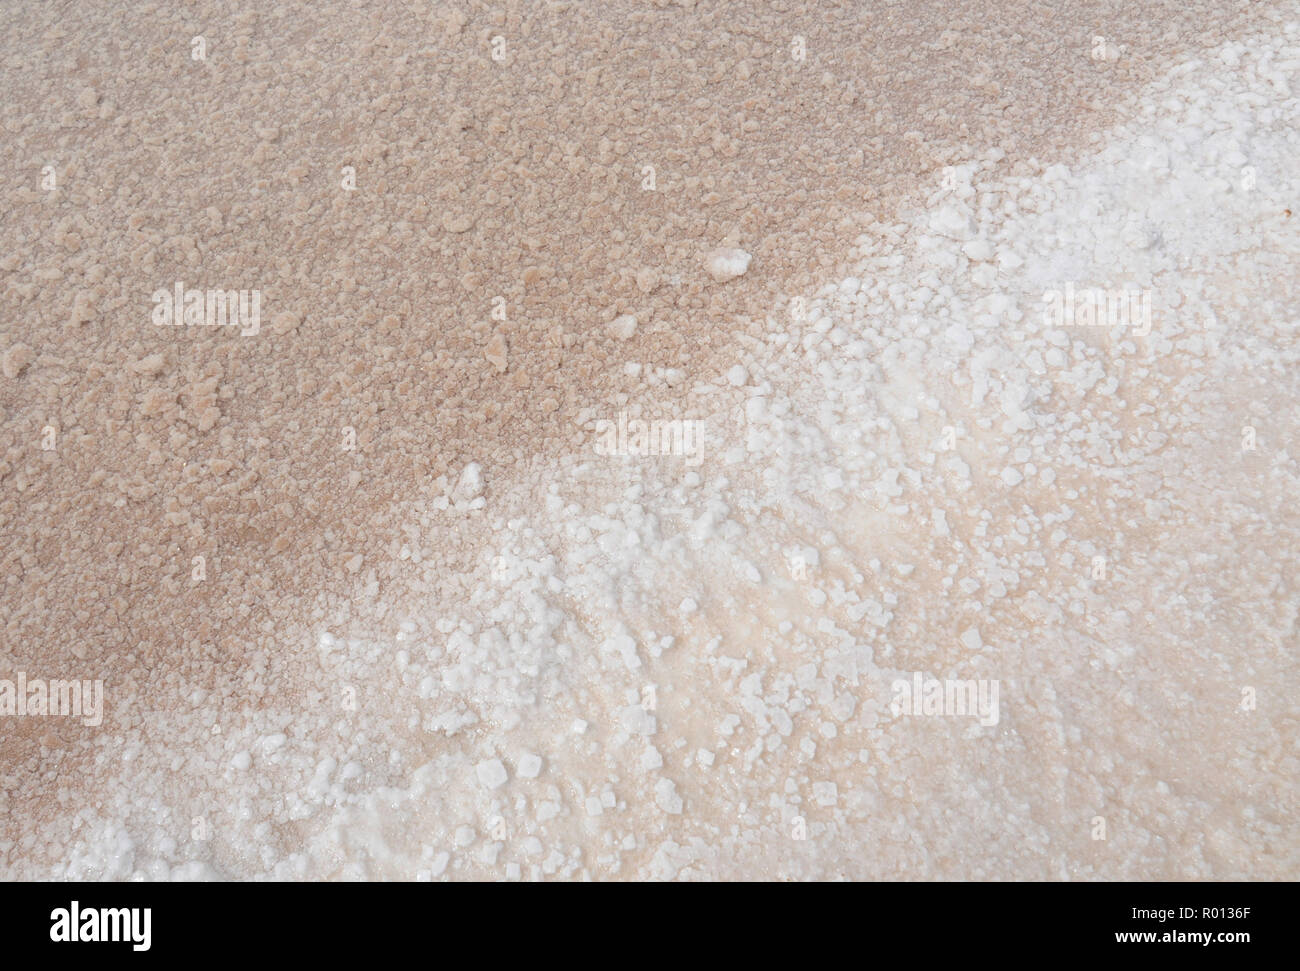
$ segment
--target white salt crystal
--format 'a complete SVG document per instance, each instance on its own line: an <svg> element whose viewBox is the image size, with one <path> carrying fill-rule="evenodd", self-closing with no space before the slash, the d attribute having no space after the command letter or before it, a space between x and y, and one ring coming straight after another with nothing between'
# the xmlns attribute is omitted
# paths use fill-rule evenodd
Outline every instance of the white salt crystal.
<svg viewBox="0 0 1300 971"><path fill-rule="evenodd" d="M508 779L508 773L500 759L492 759L478 763L476 770L477 777L480 784L489 789L496 789L503 785Z"/></svg>

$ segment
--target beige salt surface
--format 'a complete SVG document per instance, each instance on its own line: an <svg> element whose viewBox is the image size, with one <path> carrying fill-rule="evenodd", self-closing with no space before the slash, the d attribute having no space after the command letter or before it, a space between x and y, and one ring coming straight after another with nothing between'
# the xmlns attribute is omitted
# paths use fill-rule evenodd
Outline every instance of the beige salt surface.
<svg viewBox="0 0 1300 971"><path fill-rule="evenodd" d="M14 11L3 57L10 206L4 215L3 506L6 661L22 670L104 677L110 685L107 732L131 726L121 758L156 757L152 735L190 739L199 719L216 743L278 718L287 737L306 714L333 711L343 678L322 676L314 638L325 628L357 638L393 638L431 581L445 610L472 603L489 529L471 507L505 498L564 454L590 446L590 420L632 406L677 419L703 414L691 391L730 367L784 297L844 275L846 243L941 178L941 170L996 145L1010 174L1040 171L1031 159L1069 158L1130 90L1153 79L1165 62L1243 28L1258 11L1212 12L1162 4L1074 6L894 3L866 13L850 4L759 13L743 5L386 7L233 14L140 7L122 13ZM4 725L7 866L56 866L58 842L33 845L28 825L86 819L81 786L47 787L104 755L90 730L54 721ZM344 781L435 766L461 738L505 731L528 690L515 685L503 700L444 713L423 735L403 736L388 708L313 724L320 733L374 752L391 742L393 765L343 762ZM261 289L264 319L258 335L153 327L149 295L181 279L187 286ZM170 805L177 842L205 812L200 792L213 750L194 744L173 753L185 792ZM441 530L435 550L403 538L394 510L444 502L467 513ZM299 824L287 789L281 814L258 809L281 849L334 838ZM676 873L641 841L639 871L572 863L580 825L549 872ZM230 845L229 829L211 858L219 873L271 872L276 862ZM706 256L721 246L752 254L745 273L724 282L711 277ZM599 775L600 757L580 744L569 778ZM394 861L371 870L306 870L315 875L415 875ZM583 792L581 811L599 819L620 797ZM436 562L438 577L413 581L402 567L417 558ZM656 781L649 802L674 807L678 794ZM473 844L503 812L477 814ZM1092 58L1095 34L1111 37L1106 58ZM423 872L434 875L442 849L429 848ZM57 189L40 188L44 165L53 165ZM205 38L206 60L192 59L192 37ZM40 449L45 427L56 430L57 448ZM384 685L355 683L363 700Z"/></svg>

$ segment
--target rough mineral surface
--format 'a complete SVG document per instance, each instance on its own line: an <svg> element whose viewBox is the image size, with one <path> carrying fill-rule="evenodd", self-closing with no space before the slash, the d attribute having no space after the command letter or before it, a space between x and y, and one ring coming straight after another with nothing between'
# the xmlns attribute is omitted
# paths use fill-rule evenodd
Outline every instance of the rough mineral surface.
<svg viewBox="0 0 1300 971"><path fill-rule="evenodd" d="M10 878L793 879L1293 879L1300 875L1296 752L1297 516L1299 31L1294 4L1100 0L1090 4L931 0L870 4L740 2L230 4L5 4L0 68L0 876ZM19 681L86 685L80 716L16 701Z"/></svg>

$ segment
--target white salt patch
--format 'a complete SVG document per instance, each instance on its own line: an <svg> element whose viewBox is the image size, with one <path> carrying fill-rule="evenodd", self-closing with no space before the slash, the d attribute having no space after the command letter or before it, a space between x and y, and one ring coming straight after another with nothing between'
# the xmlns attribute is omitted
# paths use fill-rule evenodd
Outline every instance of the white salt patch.
<svg viewBox="0 0 1300 971"><path fill-rule="evenodd" d="M743 250L735 248L718 248L705 255L705 265L712 278L717 282L727 282L746 273L750 265L752 258L750 254Z"/></svg>

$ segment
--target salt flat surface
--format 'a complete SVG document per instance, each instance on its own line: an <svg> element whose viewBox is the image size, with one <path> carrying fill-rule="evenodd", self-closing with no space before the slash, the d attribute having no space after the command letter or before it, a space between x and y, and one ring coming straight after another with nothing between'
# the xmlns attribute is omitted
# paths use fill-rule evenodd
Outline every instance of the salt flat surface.
<svg viewBox="0 0 1300 971"><path fill-rule="evenodd" d="M614 400L574 416L575 445L496 478L472 457L387 514L402 540L386 552L405 572L370 595L375 615L398 619L394 637L361 635L325 601L234 683L188 695L188 707L153 712L141 696L132 721L102 741L76 799L15 840L5 869L16 876L461 879L614 878L1294 878L1300 871L1296 828L1297 446L1297 99L1300 23L1234 40L1153 80L1073 163L1044 166L991 148L954 161L934 184L862 231L845 276L779 300L733 358L706 373L625 359L649 385L685 389L670 410ZM998 683L997 719L912 715L894 710L895 684L915 677ZM1133 309L1121 326L1083 318L1084 297ZM730 287L761 261L723 257L714 276Z"/></svg>

